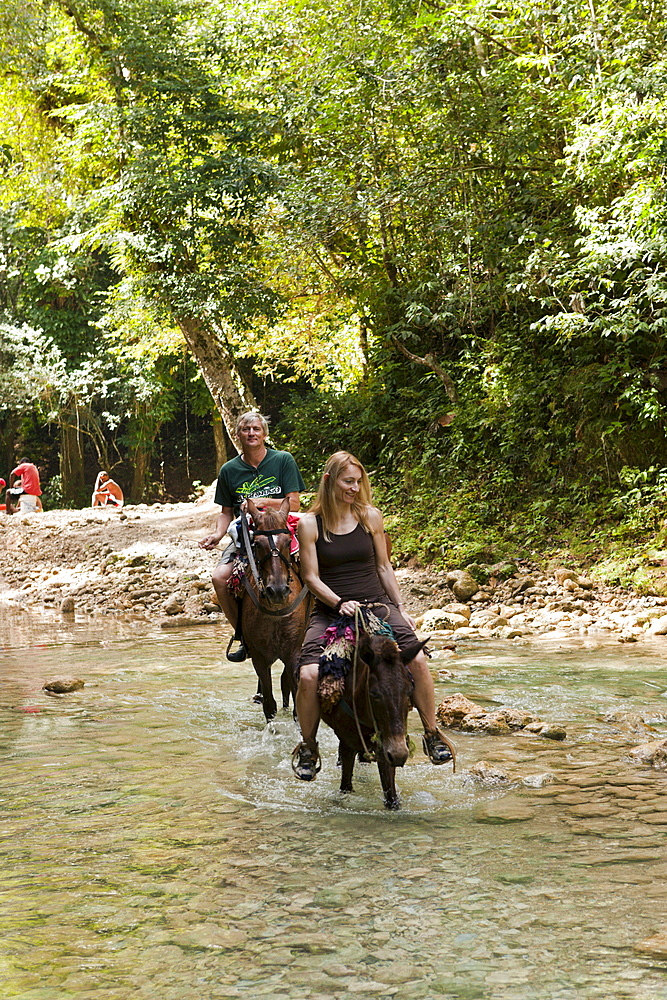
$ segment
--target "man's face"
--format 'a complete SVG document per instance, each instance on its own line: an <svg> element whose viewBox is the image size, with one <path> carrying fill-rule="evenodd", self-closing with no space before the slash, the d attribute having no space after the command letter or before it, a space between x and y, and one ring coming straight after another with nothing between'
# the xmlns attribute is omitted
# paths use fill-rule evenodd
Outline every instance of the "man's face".
<svg viewBox="0 0 667 1000"><path fill-rule="evenodd" d="M266 436L260 421L253 421L243 425L238 432L239 439L243 450L253 448L263 444Z"/></svg>

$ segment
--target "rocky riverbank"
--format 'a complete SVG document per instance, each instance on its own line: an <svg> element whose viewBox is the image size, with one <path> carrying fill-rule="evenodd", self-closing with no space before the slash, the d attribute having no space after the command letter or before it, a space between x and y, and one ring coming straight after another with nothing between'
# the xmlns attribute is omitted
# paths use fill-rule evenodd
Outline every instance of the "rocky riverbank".
<svg viewBox="0 0 667 1000"><path fill-rule="evenodd" d="M0 606L48 618L63 614L92 619L109 616L167 628L222 621L209 580L219 554L200 549L197 542L213 528L218 511L210 490L199 502L127 506L123 511L95 509L52 511L43 514L0 516L0 533L4 554L0 574ZM667 597L645 596L602 585L565 566L539 568L536 564L506 562L492 566L477 565L438 573L416 567L398 567L397 574L408 610L416 617L421 633L432 635L432 646L446 654L465 640L487 638L526 641L582 639L619 642L655 641L667 645Z"/></svg>

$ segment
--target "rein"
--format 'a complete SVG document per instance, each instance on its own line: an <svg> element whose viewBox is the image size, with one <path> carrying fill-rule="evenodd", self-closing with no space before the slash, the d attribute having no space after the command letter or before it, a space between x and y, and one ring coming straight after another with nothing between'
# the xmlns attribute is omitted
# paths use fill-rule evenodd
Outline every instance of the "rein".
<svg viewBox="0 0 667 1000"><path fill-rule="evenodd" d="M352 677L353 695L356 691L357 685L357 679L356 675L359 655L358 651L359 643L359 636L361 631L368 631L359 606L356 607L354 617L355 639L354 652L352 660ZM373 751L369 749L364 738L357 709L356 698L353 696L352 701L352 713L360 740L362 744L364 751L367 756L372 756ZM373 725L374 735L379 735L379 729L373 712L369 689L369 677L366 684L366 698L368 707Z"/></svg>
<svg viewBox="0 0 667 1000"><path fill-rule="evenodd" d="M295 599L284 608L277 610L270 609L262 606L256 592L249 582L247 573L243 573L243 580L246 591L257 609L262 613L274 617L284 617L294 612L304 600L308 592L307 586L303 585L300 575L293 566L277 548L274 536L278 534L291 534L287 527L267 530L256 530L253 534L268 537L271 550L260 562L260 568L268 558L278 557L286 565L288 572L288 583L292 581L291 572L293 567L295 575L302 584L302 589ZM246 517L242 515L241 520L242 536L250 570L258 592L261 598L264 587L254 555L253 545L249 534Z"/></svg>

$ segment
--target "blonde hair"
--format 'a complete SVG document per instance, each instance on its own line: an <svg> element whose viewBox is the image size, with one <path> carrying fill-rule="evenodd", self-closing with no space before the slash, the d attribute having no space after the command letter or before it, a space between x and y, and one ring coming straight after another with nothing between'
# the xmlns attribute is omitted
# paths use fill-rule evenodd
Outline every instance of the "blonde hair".
<svg viewBox="0 0 667 1000"><path fill-rule="evenodd" d="M361 462L351 454L345 451L338 451L330 456L326 463L315 498L309 512L321 515L324 540L330 543L332 530L336 524L338 511L335 492L337 480L347 465L353 465L360 471L361 479L359 491L351 507L352 512L366 532L370 532L369 509L372 504L372 494L368 476Z"/></svg>
<svg viewBox="0 0 667 1000"><path fill-rule="evenodd" d="M236 435L245 426L254 422L259 422L264 432L265 436L269 436L269 429L267 420L262 414L257 411L252 410L244 413L238 417L236 424Z"/></svg>

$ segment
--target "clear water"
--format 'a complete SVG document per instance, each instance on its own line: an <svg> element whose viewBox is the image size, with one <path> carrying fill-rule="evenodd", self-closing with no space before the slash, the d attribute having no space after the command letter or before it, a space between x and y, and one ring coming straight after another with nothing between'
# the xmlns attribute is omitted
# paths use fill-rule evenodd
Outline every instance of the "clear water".
<svg viewBox="0 0 667 1000"><path fill-rule="evenodd" d="M475 700L528 708L569 730L565 744L517 734L507 738L458 734L460 774L428 765L420 750L398 776L403 810L384 812L376 768L357 767L355 795L339 795L335 740L327 729L321 733L324 769L312 785L294 780L288 757L298 737L289 714L265 727L261 710L251 702L255 680L249 666L223 663L223 631L209 628L136 637L130 627L105 626L104 632L62 624L49 630L6 621L0 676L0 926L0 997L27 1000L269 998L541 998L667 998L667 962L635 950L635 944L667 928L667 773L629 763L627 749L648 737L601 720L607 712L645 712L655 720L654 738L667 732L667 684L661 647L560 648L475 644L446 664L456 679L436 682L439 696L459 690ZM466 771L479 759L503 768L516 779L510 788L481 788ZM85 689L56 699L41 692L43 681L66 672L85 678ZM412 712L411 731L418 738L417 716Z"/></svg>

